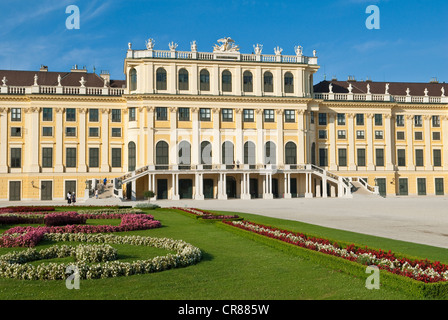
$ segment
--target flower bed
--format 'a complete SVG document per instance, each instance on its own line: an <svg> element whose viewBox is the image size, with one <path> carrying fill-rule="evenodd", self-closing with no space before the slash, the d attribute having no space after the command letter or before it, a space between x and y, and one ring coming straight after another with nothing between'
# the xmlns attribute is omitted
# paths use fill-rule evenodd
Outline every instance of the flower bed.
<svg viewBox="0 0 448 320"><path fill-rule="evenodd" d="M0 214L0 225L15 224L40 224L44 223L44 215L31 213L20 214L14 213L4 213Z"/></svg>
<svg viewBox="0 0 448 320"><path fill-rule="evenodd" d="M239 219L241 218L237 215L217 215L207 211L195 208L188 208L174 207L169 208L172 209L180 210L187 213L192 214L199 218L209 220L226 220L235 219Z"/></svg>
<svg viewBox="0 0 448 320"><path fill-rule="evenodd" d="M4 208L0 208L0 213L7 212L11 213L14 212L34 212L51 211L55 211L55 207L49 206L11 206Z"/></svg>
<svg viewBox="0 0 448 320"><path fill-rule="evenodd" d="M439 262L431 262L427 260L412 260L396 257L391 251L387 252L380 250L374 250L367 248L358 248L351 244L344 249L336 243L331 243L329 240L310 237L300 233L296 233L254 223L247 221L223 221L223 223L245 230L305 248L367 265L375 265L382 269L395 274L411 278L426 283L431 283L444 281L448 281L448 266Z"/></svg>
<svg viewBox="0 0 448 320"><path fill-rule="evenodd" d="M60 213L51 213L44 216L44 222L46 226L59 226L77 224L85 224L87 219L87 217L79 214L75 212L64 212Z"/></svg>
<svg viewBox="0 0 448 320"><path fill-rule="evenodd" d="M157 238L137 236L125 236L90 234L49 233L45 235L45 240L56 241L62 241L93 242L101 244L74 250L81 250L80 259L74 263L60 264L56 263L34 266L25 262L64 256L72 253L74 249L68 246L56 248L52 247L38 251L32 248L19 252L13 252L0 257L0 277L27 280L61 280L66 279L66 270L68 266L76 266L79 273L80 279L92 279L125 276L163 271L171 268L182 267L194 264L200 261L202 254L199 249L181 240L176 240L165 238ZM95 256L94 251L103 250L102 259L113 259L114 251L104 247L104 243L137 245L155 247L177 252L145 260L141 260L130 262L108 261L104 263L92 264L86 263L85 256Z"/></svg>

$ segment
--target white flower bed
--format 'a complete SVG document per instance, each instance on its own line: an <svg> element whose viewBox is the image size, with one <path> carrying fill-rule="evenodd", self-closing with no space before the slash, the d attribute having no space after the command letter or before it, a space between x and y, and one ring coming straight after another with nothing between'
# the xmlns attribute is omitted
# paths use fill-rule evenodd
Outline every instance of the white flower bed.
<svg viewBox="0 0 448 320"><path fill-rule="evenodd" d="M28 280L62 280L66 278L66 267L71 266L77 266L81 279L93 279L124 276L162 271L167 269L191 265L200 261L202 254L199 249L181 240L176 240L165 238L156 238L140 236L120 236L105 234L63 233L59 234L51 233L44 236L44 240L59 241L94 242L100 245L83 245L76 247L66 246L54 246L38 251L34 249L13 252L0 256L0 277ZM116 250L108 245L109 244L120 244L141 245L165 249L176 253L145 260L139 260L131 262L109 261L116 259ZM73 263L51 263L34 266L26 262L69 256L74 254L77 261ZM90 264L86 261L107 261L105 263Z"/></svg>

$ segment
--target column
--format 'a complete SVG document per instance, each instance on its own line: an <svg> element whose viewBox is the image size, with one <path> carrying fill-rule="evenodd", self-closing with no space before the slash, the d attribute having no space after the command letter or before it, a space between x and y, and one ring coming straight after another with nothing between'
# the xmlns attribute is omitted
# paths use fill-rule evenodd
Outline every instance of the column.
<svg viewBox="0 0 448 320"><path fill-rule="evenodd" d="M64 171L63 162L63 138L64 134L63 123L63 108L58 107L56 108L55 109L55 121L56 121L54 134L56 139L55 149L55 159L54 168L55 172L62 172Z"/></svg>
<svg viewBox="0 0 448 320"><path fill-rule="evenodd" d="M243 141L242 117L242 109L238 107L235 111L236 132L236 143L235 156L236 154L235 162L236 164L240 163L241 167L244 162Z"/></svg>
<svg viewBox="0 0 448 320"><path fill-rule="evenodd" d="M392 152L395 150L394 135L392 135L393 131L393 127L394 119L391 114L386 114L384 115L385 121L385 142L386 144L385 149L386 157L386 170L391 170L395 169L393 164L394 162L393 155L396 153Z"/></svg>
<svg viewBox="0 0 448 320"><path fill-rule="evenodd" d="M23 155L24 165L24 172L40 172L39 159L39 155L41 154L39 141L40 133L39 121L40 109L39 107L31 107L25 110L25 121L28 132L25 133L25 142Z"/></svg>
<svg viewBox="0 0 448 320"><path fill-rule="evenodd" d="M179 179L178 174L172 174L172 200L178 200L180 199L179 194Z"/></svg>
<svg viewBox="0 0 448 320"><path fill-rule="evenodd" d="M312 188L311 173L306 173L306 187L305 198L311 198L313 197Z"/></svg>
<svg viewBox="0 0 448 320"><path fill-rule="evenodd" d="M136 152L138 152L138 157L136 153L137 160L136 163L136 169L139 168L143 167L145 164L145 147L144 149L145 141L144 127L145 125L145 116L144 118L146 107L140 107L138 108L139 112L139 135L138 140L139 140L137 145ZM125 145L125 149L127 149L127 145Z"/></svg>
<svg viewBox="0 0 448 320"><path fill-rule="evenodd" d="M102 109L101 110L101 137L102 141L101 150L101 171L104 172L109 172L110 170L109 159L109 116L110 110L105 108L104 108Z"/></svg>
<svg viewBox="0 0 448 320"><path fill-rule="evenodd" d="M212 118L213 123L213 127L212 156L212 164L216 165L221 163L221 154L222 150L221 146L220 125L219 109L217 108L213 108L212 111L213 113Z"/></svg>
<svg viewBox="0 0 448 320"><path fill-rule="evenodd" d="M200 135L199 116L198 107L193 107L195 108L191 108L192 116L192 136L191 157L191 165L195 166L201 164L200 157Z"/></svg>
<svg viewBox="0 0 448 320"><path fill-rule="evenodd" d="M154 142L154 108L153 106L149 106L148 108L147 106L147 143L145 147L146 147L147 157L147 164L150 165L154 165L155 161L154 160L154 151L155 147Z"/></svg>
<svg viewBox="0 0 448 320"><path fill-rule="evenodd" d="M413 116L411 115L406 115L406 121L407 141L407 166L408 170L415 170L414 159L413 136Z"/></svg>
<svg viewBox="0 0 448 320"><path fill-rule="evenodd" d="M277 118L277 156L277 165L284 165L284 149L283 128L283 118L284 120L283 113L283 109L278 109L280 110L276 110Z"/></svg>
<svg viewBox="0 0 448 320"><path fill-rule="evenodd" d="M261 109L257 109L256 112L256 122L257 136L256 157L257 158L256 163L259 164L264 164L263 153L264 147L264 143L263 122L263 110Z"/></svg>
<svg viewBox="0 0 448 320"><path fill-rule="evenodd" d="M348 113L350 114L347 114L348 122L348 134L347 132L349 139L349 165L348 169L351 170L355 171L356 170L355 157L355 137L354 120L354 116L356 116L352 113Z"/></svg>
<svg viewBox="0 0 448 320"><path fill-rule="evenodd" d="M373 119L374 115L369 113L370 114L366 114L367 133L366 138L367 136L367 170L375 170L374 157L374 150L373 129Z"/></svg>
<svg viewBox="0 0 448 320"><path fill-rule="evenodd" d="M304 164L306 163L305 158L307 151L309 147L308 143L305 139L305 135L304 130L305 130L304 121L305 117L304 116L305 111L305 109L298 110L297 116L298 126L298 147L297 145L298 153L298 164Z"/></svg>
<svg viewBox="0 0 448 320"><path fill-rule="evenodd" d="M177 108L173 107L169 107L170 115L170 128L171 132L170 136L169 153L169 159L170 165L173 164L177 164L178 162L177 145Z"/></svg>
<svg viewBox="0 0 448 320"><path fill-rule="evenodd" d="M86 160L86 148L87 144L86 137L86 117L87 109L85 108L80 108L78 113L79 121L79 146L78 153L79 157L78 162L78 172L85 172L87 171Z"/></svg>
<svg viewBox="0 0 448 320"><path fill-rule="evenodd" d="M432 161L431 162L432 157L432 153L431 142L432 141L431 136L430 127L431 129L431 124L430 119L431 121L431 117L430 115L426 115L422 118L424 118L424 132L425 152L425 160L424 158L425 164L425 169L428 170L433 170Z"/></svg>
<svg viewBox="0 0 448 320"><path fill-rule="evenodd" d="M220 173L220 179L218 183L218 199L225 200L227 199L226 188L226 173Z"/></svg>
<svg viewBox="0 0 448 320"><path fill-rule="evenodd" d="M136 200L136 179L134 179L131 183L132 187L131 196L131 200L134 201Z"/></svg>
<svg viewBox="0 0 448 320"><path fill-rule="evenodd" d="M8 171L8 161L7 157L8 153L8 143L7 139L8 135L8 109L4 107L1 107L0 110L0 173L7 173Z"/></svg>
<svg viewBox="0 0 448 320"><path fill-rule="evenodd" d="M445 145L448 141L448 116L444 115L440 117L442 121L441 122L442 140ZM442 151L443 166L443 170L448 170L448 150L447 146L445 146Z"/></svg>
<svg viewBox="0 0 448 320"><path fill-rule="evenodd" d="M336 152L336 143L335 124L335 120L336 114L334 113L329 113L329 137L330 141L329 160L329 170L337 170L336 157L337 159Z"/></svg>
<svg viewBox="0 0 448 320"><path fill-rule="evenodd" d="M153 190L152 177L153 179L152 175L153 176L152 174L148 174L148 190L151 191L155 191Z"/></svg>
<svg viewBox="0 0 448 320"><path fill-rule="evenodd" d="M324 177L322 179L322 196L323 198L327 198L327 179L328 178ZM324 172L325 174L325 171Z"/></svg>
<svg viewBox="0 0 448 320"><path fill-rule="evenodd" d="M284 173L284 180L285 184L284 198L291 198L290 185L290 173Z"/></svg>

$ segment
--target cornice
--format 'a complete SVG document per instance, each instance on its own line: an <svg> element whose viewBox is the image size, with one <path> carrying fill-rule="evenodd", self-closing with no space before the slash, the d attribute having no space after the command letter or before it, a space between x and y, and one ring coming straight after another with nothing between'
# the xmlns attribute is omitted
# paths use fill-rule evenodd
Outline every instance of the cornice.
<svg viewBox="0 0 448 320"><path fill-rule="evenodd" d="M107 102L126 103L126 99L121 96L105 96L91 95L93 96L85 95L49 95L34 94L30 95L0 95L0 102L5 101L19 101L23 102L44 101L66 101L89 102Z"/></svg>
<svg viewBox="0 0 448 320"><path fill-rule="evenodd" d="M420 103L405 103L389 102L367 101L325 101L319 100L321 106L332 107L339 107L358 108L373 107L377 108L400 109L448 109L448 104L442 104Z"/></svg>

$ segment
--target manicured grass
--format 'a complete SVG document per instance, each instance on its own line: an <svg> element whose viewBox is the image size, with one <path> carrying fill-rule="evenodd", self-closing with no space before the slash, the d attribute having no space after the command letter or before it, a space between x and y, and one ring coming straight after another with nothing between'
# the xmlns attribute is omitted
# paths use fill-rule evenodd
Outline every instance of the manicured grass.
<svg viewBox="0 0 448 320"><path fill-rule="evenodd" d="M80 290L68 290L65 285L65 281L23 281L8 279L0 279L0 299L172 299L193 300L200 299L246 299L250 300L279 299L414 299L400 291L382 287L380 290L368 290L365 286L366 278L352 276L310 261L300 256L287 253L219 227L214 223L205 223L169 209L158 209L146 211L162 222L162 228L121 233L116 235L139 235L180 239L199 247L203 253L202 261L192 266L152 274L115 278L92 280L81 280ZM278 227L381 248L387 247L399 249L403 253L425 257L425 247L431 252L428 258L443 257L446 262L446 250L422 246L321 227L290 221L236 213L249 220ZM130 261L160 254L166 254L165 250L158 251L153 248L137 247L121 245L116 247L121 258ZM88 224L118 224L120 220L88 220ZM45 242L38 245L38 250L54 243ZM0 249L0 254L17 249ZM2 226L0 230L2 232L12 226Z"/></svg>

